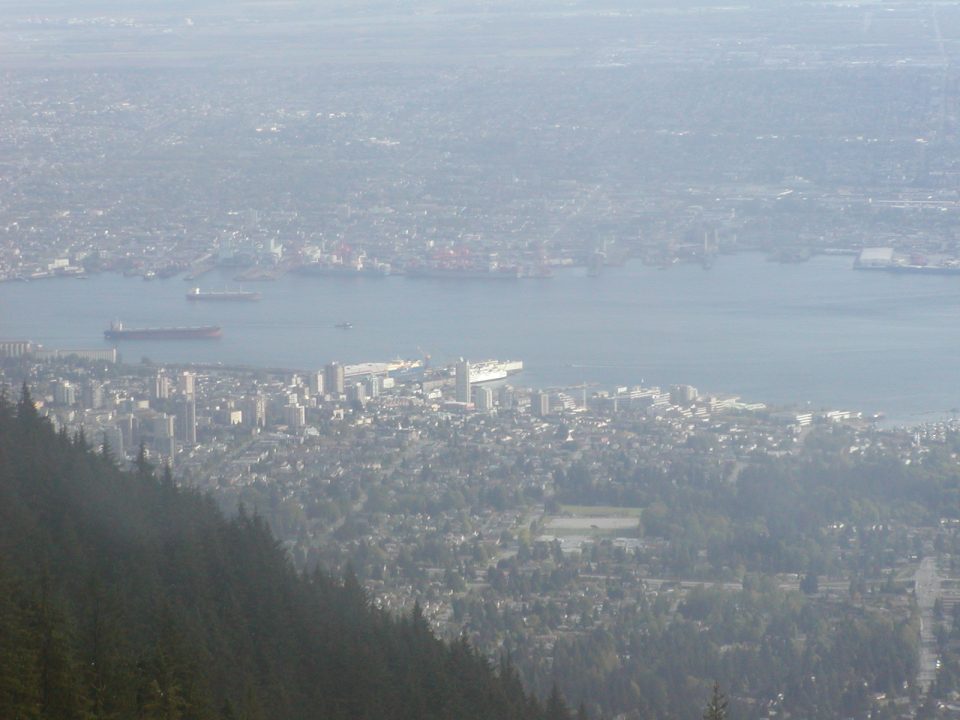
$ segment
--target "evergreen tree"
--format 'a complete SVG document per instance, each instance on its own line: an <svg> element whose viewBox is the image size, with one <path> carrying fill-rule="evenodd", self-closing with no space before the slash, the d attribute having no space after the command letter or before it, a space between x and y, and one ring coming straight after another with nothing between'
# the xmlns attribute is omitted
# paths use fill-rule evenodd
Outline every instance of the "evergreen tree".
<svg viewBox="0 0 960 720"><path fill-rule="evenodd" d="M28 631L24 621L24 613L14 600L16 589L5 574L0 564L0 717L15 720L32 720L39 717L40 705L36 650L28 640Z"/></svg>
<svg viewBox="0 0 960 720"><path fill-rule="evenodd" d="M48 581L44 578L41 583L41 593L30 609L28 630L30 643L35 647L36 666L39 694L39 704L41 716L45 720L73 720L79 716L85 704L80 681L80 675L73 656L64 616L55 606L50 594Z"/></svg>
<svg viewBox="0 0 960 720"><path fill-rule="evenodd" d="M152 465L147 458L147 454L145 444L141 441L134 464L135 472L138 478L142 480L146 480L153 477L154 469Z"/></svg>
<svg viewBox="0 0 960 720"><path fill-rule="evenodd" d="M307 577L299 575L260 515L224 518L210 498L176 487L168 466L159 478L141 450L132 473L123 472L80 440L60 437L38 416L26 387L15 410L0 396L0 720L242 720L335 718L545 720L544 707L525 694L512 667L495 674L465 638L449 646L434 637L419 606L409 618L393 619L375 608L356 576L349 569L340 583L318 569ZM558 693L552 702L550 718L570 719Z"/></svg>
<svg viewBox="0 0 960 720"><path fill-rule="evenodd" d="M703 715L704 720L726 720L728 702L724 694L722 693L718 682L714 682L711 697L707 705Z"/></svg>
<svg viewBox="0 0 960 720"><path fill-rule="evenodd" d="M108 463L115 464L116 461L107 436L104 432L102 439L100 454L103 459Z"/></svg>
<svg viewBox="0 0 960 720"><path fill-rule="evenodd" d="M40 417L30 393L28 385L24 382L21 389L21 393L17 408L17 417L23 424L35 424L40 421Z"/></svg>
<svg viewBox="0 0 960 720"><path fill-rule="evenodd" d="M546 708L545 712L546 720L572 720L570 711L562 697L556 684L552 686L551 692L546 704Z"/></svg>

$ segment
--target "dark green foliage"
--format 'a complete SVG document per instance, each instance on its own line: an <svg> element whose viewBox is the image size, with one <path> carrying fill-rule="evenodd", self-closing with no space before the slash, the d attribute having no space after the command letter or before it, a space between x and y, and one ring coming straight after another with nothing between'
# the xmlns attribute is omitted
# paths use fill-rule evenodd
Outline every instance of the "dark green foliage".
<svg viewBox="0 0 960 720"><path fill-rule="evenodd" d="M817 595L819 588L819 584L817 575L814 571L809 571L800 582L799 588L801 592L810 595Z"/></svg>
<svg viewBox="0 0 960 720"><path fill-rule="evenodd" d="M573 720L569 710L564 701L556 685L554 685L548 698L546 706L546 714L547 720Z"/></svg>
<svg viewBox="0 0 960 720"><path fill-rule="evenodd" d="M23 720L40 717L40 682L38 674L38 649L33 637L29 633L26 609L15 600L16 587L5 575L4 569L0 565L0 717Z"/></svg>
<svg viewBox="0 0 960 720"><path fill-rule="evenodd" d="M511 667L496 674L465 639L448 646L434 638L418 606L409 618L395 620L374 609L352 572L341 582L318 571L308 576L298 576L261 517L245 513L227 521L208 498L176 488L166 467L159 477L141 452L132 474L119 471L108 450L92 453L84 438L58 435L38 416L26 388L16 407L0 398L0 717L4 720L219 720L410 718L510 718L540 720L546 712L525 695Z"/></svg>
<svg viewBox="0 0 960 720"><path fill-rule="evenodd" d="M707 705L703 715L704 720L726 720L728 702L721 690L718 682L714 682L711 697Z"/></svg>
<svg viewBox="0 0 960 720"><path fill-rule="evenodd" d="M918 667L919 616L897 620L885 613L858 608L838 608L778 589L774 580L753 581L741 592L704 587L691 589L675 613L670 610L670 600L621 609L613 628L593 630L556 640L550 664L535 664L542 659L535 653L525 657L517 649L517 666L536 670L528 675L530 686L546 694L554 683L574 702L596 703L590 710L608 717L635 712L639 717L700 719L714 678L718 678L730 696L729 714L753 718L751 706L741 698L775 698L784 715L825 720L840 717L866 717L871 710L871 693L894 694L914 677Z"/></svg>

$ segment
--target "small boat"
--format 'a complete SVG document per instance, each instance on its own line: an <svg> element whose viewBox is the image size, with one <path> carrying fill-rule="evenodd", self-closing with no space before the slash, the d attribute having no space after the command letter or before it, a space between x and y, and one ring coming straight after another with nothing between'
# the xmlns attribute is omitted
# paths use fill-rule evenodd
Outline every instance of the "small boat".
<svg viewBox="0 0 960 720"><path fill-rule="evenodd" d="M335 327L339 329L353 329L353 323L351 322L344 321L335 324Z"/></svg>

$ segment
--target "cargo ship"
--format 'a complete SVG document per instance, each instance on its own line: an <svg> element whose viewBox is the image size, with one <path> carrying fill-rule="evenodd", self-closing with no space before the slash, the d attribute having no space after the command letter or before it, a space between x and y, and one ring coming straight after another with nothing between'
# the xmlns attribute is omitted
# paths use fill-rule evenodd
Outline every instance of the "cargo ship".
<svg viewBox="0 0 960 720"><path fill-rule="evenodd" d="M883 268L877 268L893 273L907 273L937 275L955 275L960 274L960 266L956 265L930 265L908 264L892 264ZM862 269L872 269L870 268L859 268Z"/></svg>
<svg viewBox="0 0 960 720"><path fill-rule="evenodd" d="M262 298L261 293L253 291L233 291L229 290L215 291L201 291L200 288L194 288L186 294L186 299L192 301L258 301Z"/></svg>
<svg viewBox="0 0 960 720"><path fill-rule="evenodd" d="M854 263L854 269L880 271L892 273L908 273L932 275L955 275L960 274L960 259L948 256L937 256L929 258L916 252L908 256L895 252L893 248L876 247L878 248L864 248Z"/></svg>
<svg viewBox="0 0 960 720"><path fill-rule="evenodd" d="M219 338L222 333L220 326L165 327L161 328L125 328L121 322L117 321L112 323L110 328L104 331L104 337L109 340L151 340L155 339L168 340L209 339Z"/></svg>

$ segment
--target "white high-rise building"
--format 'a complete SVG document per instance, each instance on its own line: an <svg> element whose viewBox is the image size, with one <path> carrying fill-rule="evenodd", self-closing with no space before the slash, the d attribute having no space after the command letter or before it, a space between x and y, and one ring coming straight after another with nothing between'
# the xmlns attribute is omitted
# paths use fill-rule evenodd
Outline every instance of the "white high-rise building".
<svg viewBox="0 0 960 720"><path fill-rule="evenodd" d="M544 391L536 391L531 396L531 412L538 417L544 417L550 414L550 394Z"/></svg>
<svg viewBox="0 0 960 720"><path fill-rule="evenodd" d="M184 396L188 398L195 398L195 376L192 372L186 371L182 373L181 380L181 390Z"/></svg>
<svg viewBox="0 0 960 720"><path fill-rule="evenodd" d="M698 392L696 388L689 385L675 385L670 388L670 402L676 405L688 405L694 403L698 397Z"/></svg>
<svg viewBox="0 0 960 720"><path fill-rule="evenodd" d="M181 403L179 415L180 435L181 442L185 445L192 446L197 445L196 403L192 395Z"/></svg>
<svg viewBox="0 0 960 720"><path fill-rule="evenodd" d="M245 399L242 404L243 418L244 424L248 426L260 428L265 427L266 423L266 411L267 405L266 398L262 395L258 394Z"/></svg>
<svg viewBox="0 0 960 720"><path fill-rule="evenodd" d="M286 425L292 429L298 429L303 427L306 423L306 412L303 406L296 404L289 404L284 407L284 420Z"/></svg>
<svg viewBox="0 0 960 720"><path fill-rule="evenodd" d="M169 398L171 390L171 382L169 377L162 372L157 374L155 379L153 397L158 400L165 400Z"/></svg>
<svg viewBox="0 0 960 720"><path fill-rule="evenodd" d="M57 404L63 406L72 406L76 404L76 388L68 381L64 380L58 382L54 387L54 399Z"/></svg>
<svg viewBox="0 0 960 720"><path fill-rule="evenodd" d="M475 399L474 400L477 410L485 412L488 412L492 410L494 405L494 397L492 389L484 386L478 386L474 392Z"/></svg>
<svg viewBox="0 0 960 720"><path fill-rule="evenodd" d="M324 395L325 385L324 371L315 371L310 373L308 380L309 380L309 388L312 395L316 396L320 396Z"/></svg>
<svg viewBox="0 0 960 720"><path fill-rule="evenodd" d="M343 366L335 362L331 362L325 367L324 374L324 380L325 392L336 398L344 394L345 388L345 374Z"/></svg>
<svg viewBox="0 0 960 720"><path fill-rule="evenodd" d="M455 379L455 398L457 402L471 403L470 365L468 361L461 358L456 364Z"/></svg>
<svg viewBox="0 0 960 720"><path fill-rule="evenodd" d="M99 409L103 407L104 403L104 396L103 387L99 382L91 381L83 386L82 398L83 406L87 409Z"/></svg>

